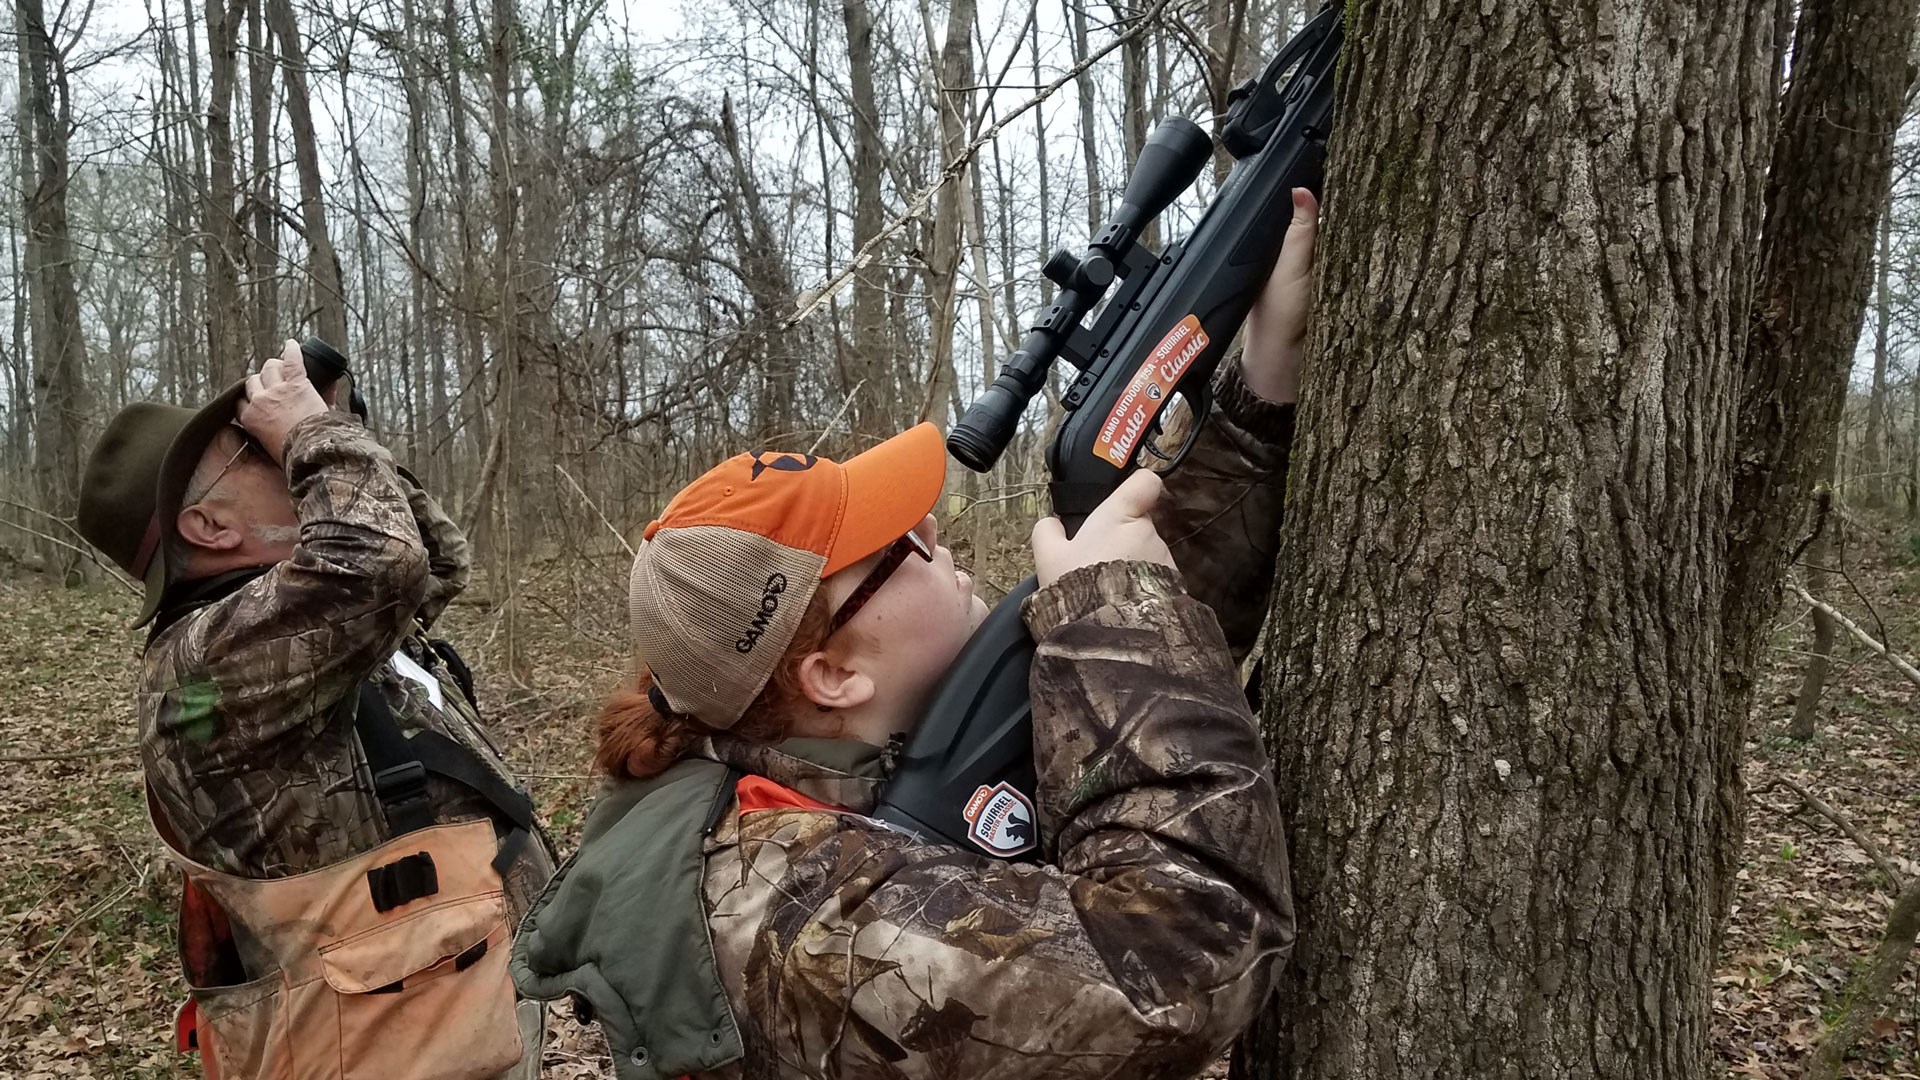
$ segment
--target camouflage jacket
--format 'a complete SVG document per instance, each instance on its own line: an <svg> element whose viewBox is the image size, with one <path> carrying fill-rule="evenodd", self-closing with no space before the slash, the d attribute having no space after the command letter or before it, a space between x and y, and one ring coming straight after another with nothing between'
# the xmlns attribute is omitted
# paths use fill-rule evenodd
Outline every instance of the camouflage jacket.
<svg viewBox="0 0 1920 1080"><path fill-rule="evenodd" d="M302 533L292 556L229 594L161 626L147 642L137 699L143 769L162 815L188 857L228 874L268 878L308 872L377 846L389 838L362 747L340 702L370 677L384 694L401 731L433 729L475 750L483 760L507 775L501 752L423 633L468 581L470 544L432 498L400 475L387 451L350 419L331 412L298 424L288 436L284 462ZM516 916L551 874L552 855L540 837L516 863L507 887ZM488 815L487 805L466 787L429 777L429 795L442 822Z"/></svg>
<svg viewBox="0 0 1920 1080"><path fill-rule="evenodd" d="M1250 648L1262 617L1277 539L1291 411L1257 400L1230 371L1219 385L1221 410L1169 487L1159 522L1184 569L1114 562L1070 573L1029 600L1025 617L1039 644L1032 675L1038 800L1047 864L1015 864L913 839L868 818L882 781L878 768L847 771L791 743L772 748L715 736L700 754L839 809L729 807L704 841L698 877L716 971L739 1038L738 1060L697 1075L714 1080L807 1077L1153 1078L1193 1076L1218 1057L1263 1002L1294 934L1285 845L1270 769L1232 661ZM605 877L571 886L565 869L523 932L522 957L542 970L526 981L603 993L610 968L692 971L671 956L623 957L634 942L606 917ZM616 1044L623 1076L665 1076L687 1066ZM668 877L648 869L632 873L645 889Z"/></svg>

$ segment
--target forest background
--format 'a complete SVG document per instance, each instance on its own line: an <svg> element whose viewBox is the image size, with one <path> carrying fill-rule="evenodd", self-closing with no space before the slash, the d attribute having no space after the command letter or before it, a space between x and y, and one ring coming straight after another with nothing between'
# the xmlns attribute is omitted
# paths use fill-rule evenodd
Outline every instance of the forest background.
<svg viewBox="0 0 1920 1080"><path fill-rule="evenodd" d="M1294 515L1270 656L1275 699L1327 703L1266 716L1297 827L1302 890L1407 932L1352 961L1364 932L1303 907L1304 946L1285 1001L1344 1002L1258 1031L1234 1066L1242 1075L1507 1075L1697 1076L1920 1075L1920 991L1902 970L1920 913L1915 653L1920 645L1920 129L1913 110L1911 3L1550 6L1518 14L1449 3L1356 5L1337 136ZM130 725L131 591L71 530L80 464L106 419L130 400L202 401L287 337L316 333L346 350L378 434L478 540L481 573L449 619L549 823L569 839L591 794L583 735L594 703L623 672L625 545L677 487L725 454L756 445L850 453L916 421L951 422L1051 295L1040 262L1098 228L1155 118L1179 113L1217 132L1228 98L1311 13L1303 0L837 0L748 0L677 7L592 0L16 2L4 82L0 398L0 847L0 1074L27 1076L189 1076L162 1039L179 984L171 953L171 883L145 830ZM1579 873L1550 762L1509 727L1587 729L1579 703L1490 698L1469 670L1482 659L1615 637L1626 642L1608 664L1499 676L1681 701L1647 710L1700 758L1612 747L1622 834L1701 839L1618 859L1619 881ZM992 474L953 472L942 524L992 600L1026 572L1026 529L1043 508L1040 448L1058 416L1058 384ZM1642 155L1645 182L1708 191L1624 224L1580 201L1589 153L1656 113L1707 143ZM1653 535L1562 579L1527 541L1547 520L1448 522L1436 507L1496 504L1502 484L1586 522L1645 519ZM1554 437L1581 428L1582 389L1630 414L1667 379L1665 494L1603 483L1615 456ZM1401 685L1368 645L1398 605L1438 610L1415 684L1355 721L1365 696L1320 681L1327 659L1374 688ZM1663 912L1702 932L1605 947L1545 909L1565 886L1624 916ZM1555 626L1553 596L1603 597L1672 556L1705 568L1691 586L1617 597L1583 627ZM1458 651L1446 619L1529 574L1543 584ZM548 1075L603 1075L591 1032L559 1024ZM1435 851L1342 847L1411 808ZM1148 241L1180 238L1231 163L1223 153ZM1324 549L1365 539L1395 583L1345 576ZM1379 806L1315 797L1379 766ZM1661 793L1704 777L1700 804L1659 825ZM1692 349L1669 340L1688 318L1740 329ZM1754 401L1783 417L1772 450L1753 453ZM1741 518L1759 459L1773 462L1772 502ZM1657 983L1633 1005L1563 988ZM1618 883L1684 864L1656 901ZM1396 734L1429 751L1430 776L1383 750ZM1532 899L1457 917L1430 914L1513 891ZM1418 529L1394 528L1382 494L1424 513ZM1657 260L1687 289L1635 291ZM1452 578L1475 586L1436 605L1419 583ZM1757 581L1701 619L1698 600ZM1569 952L1588 961L1576 976L1546 973ZM1667 631L1635 636L1635 613L1665 619ZM1394 432L1447 429L1425 450ZM1425 897L1404 921L1384 895ZM1793 362L1757 379L1767 349ZM1614 440L1628 460L1649 427Z"/></svg>

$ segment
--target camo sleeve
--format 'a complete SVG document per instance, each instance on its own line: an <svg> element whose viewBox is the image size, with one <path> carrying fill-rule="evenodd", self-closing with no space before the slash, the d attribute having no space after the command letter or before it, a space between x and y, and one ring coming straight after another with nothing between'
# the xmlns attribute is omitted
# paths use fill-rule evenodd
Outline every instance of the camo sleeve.
<svg viewBox="0 0 1920 1080"><path fill-rule="evenodd" d="M461 529L411 473L401 468L395 469L407 489L409 507L429 558L429 576L425 598L416 615L423 628L431 628L452 601L465 589L471 578L472 545Z"/></svg>
<svg viewBox="0 0 1920 1080"><path fill-rule="evenodd" d="M229 598L182 619L149 645L143 689L152 700L152 727L143 738L148 765L160 774L156 788L164 792L216 791L266 775L281 755L302 755L318 739L340 737L332 706L395 651L421 602L429 575L428 561L405 489L386 450L350 419L326 413L297 423L286 440L285 465L301 531L294 554ZM293 793L228 792L233 807L290 801Z"/></svg>
<svg viewBox="0 0 1920 1080"><path fill-rule="evenodd" d="M734 832L717 832L707 880L715 947L751 1062L791 1062L789 1069L747 1067L745 1075L827 1075L845 1078L991 1076L998 1080L1193 1077L1237 1036L1269 992L1274 965L1289 949L1293 932L1281 823L1265 757L1212 612L1185 594L1175 570L1144 564L1111 563L1070 573L1030 601L1027 618L1040 643L1032 675L1040 808L1060 846L1053 865L1010 864L941 845L922 844L858 815L772 809L735 817Z"/></svg>
<svg viewBox="0 0 1920 1080"><path fill-rule="evenodd" d="M1185 460L1169 477L1154 519L1182 572L1191 595L1214 610L1237 663L1253 648L1265 616L1278 547L1295 407L1266 401L1245 386L1237 359L1222 366L1214 384L1215 409Z"/></svg>

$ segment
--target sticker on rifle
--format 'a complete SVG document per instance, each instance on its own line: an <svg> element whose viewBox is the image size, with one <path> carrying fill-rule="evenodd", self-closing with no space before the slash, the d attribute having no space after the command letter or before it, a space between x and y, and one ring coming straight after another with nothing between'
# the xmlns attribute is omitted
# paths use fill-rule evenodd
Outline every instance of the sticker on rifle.
<svg viewBox="0 0 1920 1080"><path fill-rule="evenodd" d="M1174 327L1148 355L1146 360L1128 383L1102 426L1093 446L1094 454L1120 469L1127 466L1157 413L1164 405L1174 387L1210 342L1196 316L1190 314Z"/></svg>
<svg viewBox="0 0 1920 1080"><path fill-rule="evenodd" d="M1026 796L1005 781L992 785L982 785L974 793L966 805L964 816L969 824L968 838L990 853L1002 857L1015 856L1035 848L1034 806Z"/></svg>

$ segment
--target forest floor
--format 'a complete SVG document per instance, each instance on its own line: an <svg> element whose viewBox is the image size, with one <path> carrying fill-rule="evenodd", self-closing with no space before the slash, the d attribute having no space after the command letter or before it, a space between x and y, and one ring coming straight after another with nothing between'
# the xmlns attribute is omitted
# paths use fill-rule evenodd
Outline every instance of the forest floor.
<svg viewBox="0 0 1920 1080"><path fill-rule="evenodd" d="M145 818L128 701L141 637L127 627L138 605L124 588L64 589L0 566L0 793L0 1078L181 1078L199 1075L170 1047L170 1021L182 993L172 946L174 877L159 856ZM1791 778L1850 819L1904 875L1920 873L1920 693L1883 661L1842 636L1816 739L1803 745L1782 737L1808 643L1800 605L1788 601L1748 749L1747 779L1754 792L1738 894L1715 983L1714 1043L1728 1077L1788 1079L1844 1000L1846 981L1878 944L1892 893L1875 859L1776 780ZM457 604L443 624L480 671L483 702L561 844L570 849L593 787L585 774L592 706L620 676L624 663L624 557L574 558L536 562L512 588L519 612L510 622L501 606ZM1920 657L1920 559L1905 534L1878 536L1855 530L1846 561L1852 581L1827 598L1910 657ZM1910 971L1849 1062L1850 1077L1920 1078L1920 984ZM550 1032L545 1075L550 1080L610 1076L595 1033L564 1018L560 1009Z"/></svg>

